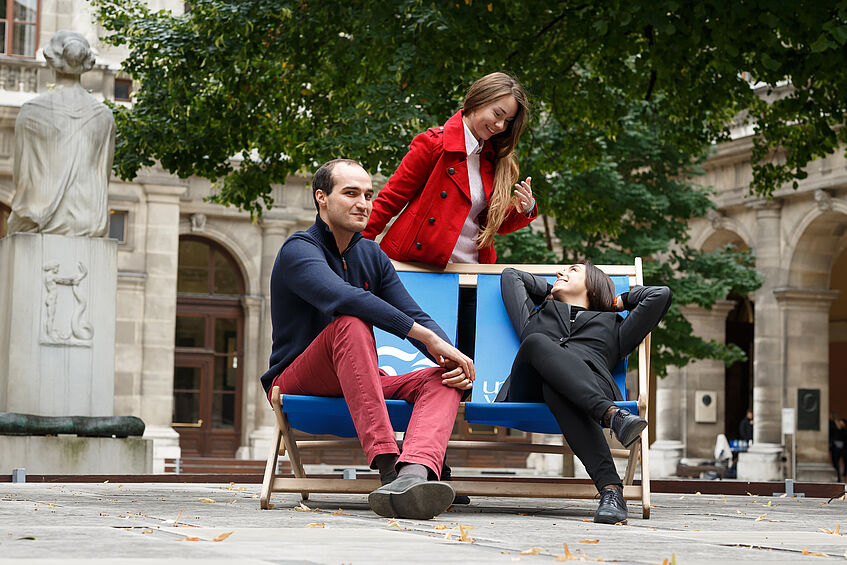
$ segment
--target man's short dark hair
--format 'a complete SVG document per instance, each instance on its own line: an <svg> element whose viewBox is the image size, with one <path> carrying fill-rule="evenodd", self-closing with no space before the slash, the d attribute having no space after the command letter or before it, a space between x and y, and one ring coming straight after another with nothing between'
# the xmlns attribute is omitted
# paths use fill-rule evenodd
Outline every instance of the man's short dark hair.
<svg viewBox="0 0 847 565"><path fill-rule="evenodd" d="M315 194L317 190L321 190L328 195L332 192L334 182L332 172L335 166L341 163L358 166L365 169L358 161L352 159L338 158L329 161L325 163L314 173L312 181L313 194L316 210L320 209Z"/></svg>

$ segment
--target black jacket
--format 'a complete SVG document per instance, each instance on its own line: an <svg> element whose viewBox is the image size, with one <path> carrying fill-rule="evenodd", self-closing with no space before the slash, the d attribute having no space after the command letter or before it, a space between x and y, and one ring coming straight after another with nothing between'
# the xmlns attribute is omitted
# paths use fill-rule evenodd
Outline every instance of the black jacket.
<svg viewBox="0 0 847 565"><path fill-rule="evenodd" d="M570 323L570 306L566 303L554 300L545 300L553 287L543 278L508 267L501 274L501 293L510 321L522 341L531 334L541 333L559 342L561 346L576 353L600 376L608 381L615 396L614 400L623 400L622 395L610 372L618 362L635 349L662 319L671 303L672 293L668 287L635 286L621 296L625 307L630 312L626 319L614 312L584 311L578 312L574 322ZM527 399L509 397L511 374L501 388L495 401L523 401Z"/></svg>

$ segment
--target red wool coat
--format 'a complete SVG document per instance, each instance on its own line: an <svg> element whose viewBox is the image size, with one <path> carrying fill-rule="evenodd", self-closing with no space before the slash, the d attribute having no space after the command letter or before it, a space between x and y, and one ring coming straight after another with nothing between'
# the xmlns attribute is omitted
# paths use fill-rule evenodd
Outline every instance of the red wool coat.
<svg viewBox="0 0 847 565"><path fill-rule="evenodd" d="M414 137L409 151L394 174L380 191L373 204L373 210L366 229L362 232L365 238L375 239L395 215L401 214L380 242L381 247L390 258L401 261L416 261L442 267L447 264L471 207L471 201L462 113L460 110L441 127L430 129ZM486 199L490 201L493 189L494 169L494 154L492 144L485 144L480 159L480 172ZM538 214L537 205L528 216L511 207L498 233L510 233L528 225ZM494 263L497 257L492 244L479 250L479 263ZM478 218L480 226L484 226L487 218L487 208Z"/></svg>

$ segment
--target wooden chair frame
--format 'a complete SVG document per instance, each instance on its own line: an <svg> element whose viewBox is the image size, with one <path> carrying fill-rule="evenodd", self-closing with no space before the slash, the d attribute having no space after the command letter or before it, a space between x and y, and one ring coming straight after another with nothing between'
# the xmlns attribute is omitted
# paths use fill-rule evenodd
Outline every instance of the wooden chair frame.
<svg viewBox="0 0 847 565"><path fill-rule="evenodd" d="M335 475L319 475L307 476L300 459L300 449L324 449L361 447L357 439L318 440L296 440L282 406L282 399L278 387L273 387L271 400L276 422L264 476L260 500L261 509L271 508L271 492L299 492L305 501L311 493L367 494L381 485L377 475L353 479L345 479ZM538 477L514 478L474 477L455 477L451 483L457 494L476 496L544 498L594 498L598 492L592 482L584 479ZM642 518L650 518L650 487L648 457L648 431L646 427L638 440L627 449L611 448L613 457L629 459L623 479L625 499L640 500L642 504ZM475 287L478 274L498 274L505 268L510 266L535 274L551 274L551 266L537 265L450 265L442 271L421 265L395 262L397 271L449 272L459 273L459 285L465 287ZM530 453L573 454L567 445L466 440L450 440L448 449L482 449L492 451L514 451ZM650 334L638 347L637 398L639 414L647 415L649 407L649 370ZM643 284L641 258L636 258L634 265L603 265L597 266L610 275L630 276L630 286ZM288 452L293 477L276 476L277 458ZM634 484L634 475L640 461L641 484Z"/></svg>

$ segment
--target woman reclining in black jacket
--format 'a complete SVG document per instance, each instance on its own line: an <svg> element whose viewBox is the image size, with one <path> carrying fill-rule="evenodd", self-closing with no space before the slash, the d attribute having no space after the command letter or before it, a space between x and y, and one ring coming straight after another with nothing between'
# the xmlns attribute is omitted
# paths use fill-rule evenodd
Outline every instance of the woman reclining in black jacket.
<svg viewBox="0 0 847 565"><path fill-rule="evenodd" d="M638 346L663 318L671 302L672 294L668 287L635 286L628 292L615 297L612 279L588 261L580 261L558 272L556 281L552 286L543 278L508 267L501 275L501 293L510 320L521 341L510 375L499 391L497 401L528 402L543 402L548 405L573 452L582 462L600 493L600 503L593 521L604 523L626 522L627 511L622 492L622 484L601 428L610 427L625 448L636 441L647 424L645 419L617 407L613 402L624 399L611 374L613 367ZM623 310L631 311L625 319L616 313Z"/></svg>

